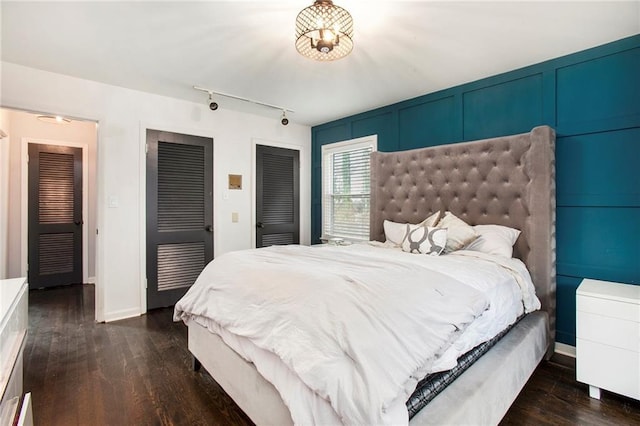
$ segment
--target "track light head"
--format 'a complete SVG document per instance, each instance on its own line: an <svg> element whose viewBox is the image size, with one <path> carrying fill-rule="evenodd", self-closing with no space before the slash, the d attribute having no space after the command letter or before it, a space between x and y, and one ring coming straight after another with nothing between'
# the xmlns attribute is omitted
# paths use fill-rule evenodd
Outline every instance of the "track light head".
<svg viewBox="0 0 640 426"><path fill-rule="evenodd" d="M281 124L284 126L288 125L289 121L287 117L286 116L286 112L284 109L283 112L281 120Z"/></svg>
<svg viewBox="0 0 640 426"><path fill-rule="evenodd" d="M218 104L214 101L213 100L213 93L210 91L208 92L209 96L209 102L210 100L209 106L210 110L214 111L218 109Z"/></svg>

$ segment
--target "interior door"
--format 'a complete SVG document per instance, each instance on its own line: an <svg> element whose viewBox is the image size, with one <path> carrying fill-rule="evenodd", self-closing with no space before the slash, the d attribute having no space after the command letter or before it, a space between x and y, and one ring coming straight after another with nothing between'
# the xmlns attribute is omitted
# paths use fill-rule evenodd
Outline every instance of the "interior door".
<svg viewBox="0 0 640 426"><path fill-rule="evenodd" d="M78 283L83 283L82 261L82 148L38 144L28 144L28 169L28 281L31 289Z"/></svg>
<svg viewBox="0 0 640 426"><path fill-rule="evenodd" d="M193 283L206 264L213 259L213 139L153 130L147 130L147 308L151 309L174 305Z"/></svg>
<svg viewBox="0 0 640 426"><path fill-rule="evenodd" d="M256 247L264 247L274 245L299 244L299 230L300 226L299 209L299 182L300 178L299 159L299 151L277 147L256 145Z"/></svg>

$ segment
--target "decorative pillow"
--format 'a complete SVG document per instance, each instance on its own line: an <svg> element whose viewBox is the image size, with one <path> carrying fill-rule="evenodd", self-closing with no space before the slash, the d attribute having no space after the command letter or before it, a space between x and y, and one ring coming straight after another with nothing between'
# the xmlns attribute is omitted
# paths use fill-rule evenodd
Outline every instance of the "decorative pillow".
<svg viewBox="0 0 640 426"><path fill-rule="evenodd" d="M472 227L479 237L465 248L468 250L472 250L490 254L503 256L511 258L513 254L513 246L520 235L521 231L513 228L499 225L477 225Z"/></svg>
<svg viewBox="0 0 640 426"><path fill-rule="evenodd" d="M442 212L438 211L428 217L419 224L419 225L427 227L435 227L440 219L441 215L441 213Z"/></svg>
<svg viewBox="0 0 640 426"><path fill-rule="evenodd" d="M402 244L402 250L410 253L423 254L437 256L441 254L447 242L447 229L441 228L428 227L417 225L406 224L407 235Z"/></svg>
<svg viewBox="0 0 640 426"><path fill-rule="evenodd" d="M401 247L407 235L407 230L406 223L398 223L387 220L384 220L383 227L386 239L386 243L392 243L397 247ZM440 212L438 211L425 219L419 224L411 226L429 226L433 227L438 221L440 217Z"/></svg>
<svg viewBox="0 0 640 426"><path fill-rule="evenodd" d="M388 220L384 220L383 227L387 243L392 243L396 247L401 247L404 240L406 236L407 232L406 224L393 222Z"/></svg>
<svg viewBox="0 0 640 426"><path fill-rule="evenodd" d="M447 228L447 240L444 252L446 254L461 249L465 247L478 238L478 236L472 227L448 211L447 211L437 225L438 228Z"/></svg>

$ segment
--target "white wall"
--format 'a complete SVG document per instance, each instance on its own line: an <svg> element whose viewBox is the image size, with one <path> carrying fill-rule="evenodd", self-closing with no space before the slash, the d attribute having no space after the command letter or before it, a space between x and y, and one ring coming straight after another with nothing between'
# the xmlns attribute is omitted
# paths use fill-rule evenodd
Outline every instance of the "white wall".
<svg viewBox="0 0 640 426"><path fill-rule="evenodd" d="M10 157L10 149L11 132L9 116L7 111L0 110L0 129L8 136L0 140L0 279L4 279L9 277L8 270L8 253L9 230L8 226L9 208L9 179Z"/></svg>
<svg viewBox="0 0 640 426"><path fill-rule="evenodd" d="M145 312L144 285L144 136L146 127L214 138L214 251L216 256L231 250L250 248L255 226L250 221L254 178L251 174L253 141L259 139L300 147L301 169L301 244L310 243L310 156L311 136L310 127L292 123L282 127L277 114L273 118L232 111L222 107L213 113L204 102L198 104L29 68L5 62L2 66L2 106L26 110L46 112L98 121L98 184L97 293L97 320L113 320ZM228 199L222 199L228 173L243 174L243 190L230 192ZM107 208L109 198L118 200L118 208ZM239 212L239 223L231 223L231 212ZM191 82L184 82L187 89Z"/></svg>
<svg viewBox="0 0 640 426"><path fill-rule="evenodd" d="M88 229L87 235L88 261L86 276L95 278L96 205L96 163L97 131L95 122L74 120L68 124L61 125L43 122L37 119L37 115L21 111L1 109L0 111L8 114L11 131L10 155L11 161L9 197L9 220L10 226L8 232L9 243L8 248L8 276L15 277L24 275L23 256L26 252L26 237L23 233L19 223L27 217L27 212L23 212L22 187L23 169L25 162L22 156L25 142L40 140L47 140L54 144L58 143L85 144L87 148L88 169L89 173L88 180L88 211L84 213Z"/></svg>

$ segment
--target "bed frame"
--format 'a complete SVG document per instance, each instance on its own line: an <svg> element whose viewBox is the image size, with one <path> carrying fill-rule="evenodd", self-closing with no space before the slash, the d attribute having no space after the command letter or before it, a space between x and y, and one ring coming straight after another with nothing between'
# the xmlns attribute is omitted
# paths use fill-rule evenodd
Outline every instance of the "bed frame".
<svg viewBox="0 0 640 426"><path fill-rule="evenodd" d="M384 241L383 221L387 219L397 222L418 223L435 211L449 210L470 224L500 224L522 230L513 253L528 266L543 309L526 316L491 349L411 419L410 424L498 424L544 356L551 353L555 327L555 133L550 127L540 126L528 133L476 141L390 153L374 152L371 158L371 239ZM189 325L189 350L211 375L256 424L286 425L292 423L289 411L275 388L260 375L252 364L246 361L205 328L192 321Z"/></svg>

